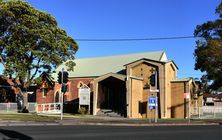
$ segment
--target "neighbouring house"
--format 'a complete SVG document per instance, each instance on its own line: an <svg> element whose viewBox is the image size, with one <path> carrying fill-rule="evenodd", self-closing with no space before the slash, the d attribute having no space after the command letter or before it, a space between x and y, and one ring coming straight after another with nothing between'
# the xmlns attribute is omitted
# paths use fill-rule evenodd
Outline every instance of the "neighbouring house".
<svg viewBox="0 0 222 140"><path fill-rule="evenodd" d="M8 78L9 77L1 76L0 77L0 103L16 102L16 96L18 93L15 87L16 84L19 85L19 82L14 81L13 83L13 80Z"/></svg>
<svg viewBox="0 0 222 140"><path fill-rule="evenodd" d="M0 76L0 103L5 103L12 102L10 103L16 102L16 99L18 95L19 97L19 92L17 87L20 87L20 89L22 85L21 84L19 81L20 80L14 80L16 79L6 77L4 76ZM28 89L25 89L27 90L23 92L28 94L24 96L26 97L24 98L28 98L27 102L36 102L36 87L35 85L31 85Z"/></svg>
<svg viewBox="0 0 222 140"><path fill-rule="evenodd" d="M189 111L193 110L193 108L201 107L203 104L203 99L202 92L200 92L200 85L197 81L196 83L193 78L186 78L182 79L179 79L171 80L171 108L170 106L171 113L171 117L174 118L188 118L189 116Z"/></svg>
<svg viewBox="0 0 222 140"><path fill-rule="evenodd" d="M204 106L222 106L222 93L214 94L204 93L203 95L204 103L203 101Z"/></svg>
<svg viewBox="0 0 222 140"><path fill-rule="evenodd" d="M154 110L148 108L148 96L158 96L158 105L157 109L159 118L186 118L186 104L194 104L199 106L203 95L195 93L198 91L198 87L192 78L184 80L177 79L178 66L172 60L168 60L165 51L161 51L157 52L149 52L132 54L100 57L76 59L74 61L76 64L73 71L69 71L68 91L64 95L64 100L66 111L73 112L77 112L79 105L79 90L83 84L90 88L90 92L91 96L90 101L90 109L92 114L95 115L99 114L104 110L110 110L128 118L153 118L155 114ZM56 69L56 73L50 75L54 78L44 77L49 80L44 80L44 84L37 90L36 97L37 104L56 103L61 102L61 85L57 83L58 72L62 70L62 68L66 69L66 65L62 64ZM156 73L156 82L155 86L150 86L150 78L153 73ZM188 93L191 98L184 101L184 93ZM176 115L179 113L184 112L180 115ZM157 91L159 92L152 92Z"/></svg>
<svg viewBox="0 0 222 140"><path fill-rule="evenodd" d="M34 85L30 86L29 88L25 90L23 88L23 95L21 95L21 93L22 92L18 91L22 89L22 85L20 81L15 79L4 76L0 76L0 103L9 103L13 104L13 103L17 104L17 106L18 110L22 109L22 103L24 103L24 101L28 101L29 104L31 102L34 103L36 102L36 86ZM27 100L25 99L23 98L27 98Z"/></svg>

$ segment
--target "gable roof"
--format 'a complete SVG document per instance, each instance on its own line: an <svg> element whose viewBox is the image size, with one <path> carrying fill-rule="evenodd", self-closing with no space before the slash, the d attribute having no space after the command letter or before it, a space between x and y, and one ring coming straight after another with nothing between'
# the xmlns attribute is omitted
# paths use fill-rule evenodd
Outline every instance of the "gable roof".
<svg viewBox="0 0 222 140"><path fill-rule="evenodd" d="M74 66L74 71L70 71L69 73L69 77L97 77L111 72L113 73L117 73L125 69L125 64L135 61L142 58L146 58L151 60L165 62L163 61L167 61L167 59L166 55L164 51L160 51L156 52L149 52L130 54L122 55L118 55L101 57L89 58L75 59L74 61L76 64L75 68ZM52 76L55 79L57 79L57 74L59 70L60 72L62 68L65 68L65 65L63 64L56 69L56 73L53 73Z"/></svg>

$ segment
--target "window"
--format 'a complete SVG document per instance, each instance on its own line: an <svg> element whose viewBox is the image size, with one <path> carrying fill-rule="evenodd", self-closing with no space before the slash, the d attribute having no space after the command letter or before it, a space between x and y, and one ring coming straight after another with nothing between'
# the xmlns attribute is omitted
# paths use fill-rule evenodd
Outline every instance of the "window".
<svg viewBox="0 0 222 140"><path fill-rule="evenodd" d="M60 95L59 96L59 91L57 91L55 97L55 103L59 103L59 99Z"/></svg>
<svg viewBox="0 0 222 140"><path fill-rule="evenodd" d="M47 96L47 92L48 92L47 88L43 88L43 95L44 97Z"/></svg>

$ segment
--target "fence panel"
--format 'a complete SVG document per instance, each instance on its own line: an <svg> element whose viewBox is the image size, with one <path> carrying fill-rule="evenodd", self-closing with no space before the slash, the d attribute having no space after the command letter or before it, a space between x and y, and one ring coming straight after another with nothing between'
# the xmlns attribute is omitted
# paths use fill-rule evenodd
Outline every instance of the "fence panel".
<svg viewBox="0 0 222 140"><path fill-rule="evenodd" d="M193 118L206 119L221 119L222 117L222 107L212 106L205 106L201 107L191 108L190 112L191 116L189 117Z"/></svg>
<svg viewBox="0 0 222 140"><path fill-rule="evenodd" d="M34 113L36 112L37 103L28 103L28 107L27 107L29 111L29 112Z"/></svg>
<svg viewBox="0 0 222 140"><path fill-rule="evenodd" d="M37 109L36 107L37 113L50 114L60 114L61 112L61 103L49 103L45 104L37 104Z"/></svg>
<svg viewBox="0 0 222 140"><path fill-rule="evenodd" d="M18 108L17 103L0 103L0 113L17 113L19 111ZM36 112L36 103L28 103L27 108L29 111L30 112Z"/></svg>

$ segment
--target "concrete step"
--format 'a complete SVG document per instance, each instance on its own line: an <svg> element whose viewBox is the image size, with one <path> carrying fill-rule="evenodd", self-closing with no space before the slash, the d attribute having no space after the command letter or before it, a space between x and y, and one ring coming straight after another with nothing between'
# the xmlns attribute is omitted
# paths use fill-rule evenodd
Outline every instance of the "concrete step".
<svg viewBox="0 0 222 140"><path fill-rule="evenodd" d="M122 117L121 114L117 114L119 113L112 111L114 110L108 109L101 109L98 113L97 111L97 116L102 116L106 117L104 116L111 117Z"/></svg>

